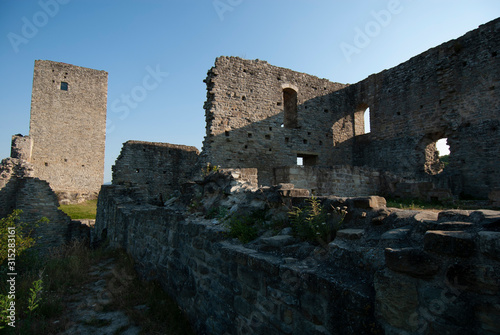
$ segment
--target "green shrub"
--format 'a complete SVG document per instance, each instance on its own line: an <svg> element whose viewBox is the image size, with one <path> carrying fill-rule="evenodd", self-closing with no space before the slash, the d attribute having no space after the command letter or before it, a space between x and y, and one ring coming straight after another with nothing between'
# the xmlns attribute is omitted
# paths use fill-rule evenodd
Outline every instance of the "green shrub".
<svg viewBox="0 0 500 335"><path fill-rule="evenodd" d="M317 198L314 196L307 200L307 204L304 208L294 207L289 214L292 228L295 235L301 239L311 242L318 242L322 244L331 242L335 238L336 234L342 223L347 213L345 209L333 208L332 213L328 213Z"/></svg>
<svg viewBox="0 0 500 335"><path fill-rule="evenodd" d="M226 207L220 206L219 207L215 207L210 209L205 216L206 219L217 219L221 220L225 218L226 217L228 213L228 209Z"/></svg>

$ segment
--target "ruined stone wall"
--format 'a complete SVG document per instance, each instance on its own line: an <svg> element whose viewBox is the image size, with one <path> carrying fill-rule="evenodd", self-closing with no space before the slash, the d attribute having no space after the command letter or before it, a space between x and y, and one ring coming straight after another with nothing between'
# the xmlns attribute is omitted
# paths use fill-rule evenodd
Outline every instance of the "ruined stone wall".
<svg viewBox="0 0 500 335"><path fill-rule="evenodd" d="M337 270L332 268L321 273L315 272L313 262L286 262L282 256L259 252L236 243L227 239L224 226L199 217L188 218L167 208L141 204L141 191L136 188L126 188L120 185L106 185L100 190L96 231L97 239L107 236L111 246L124 248L134 259L142 276L149 280L157 280L187 314L198 334L323 334L361 334L377 328L373 307L374 295L369 286L360 281L355 285L347 285L330 279ZM365 274L357 273L356 278L365 278Z"/></svg>
<svg viewBox="0 0 500 335"><path fill-rule="evenodd" d="M476 211L447 210L439 213L432 211L406 211L385 207L385 199L378 197L352 198L324 198L320 200L326 209L346 205L348 215L331 243L319 240L319 246L298 240L285 228L275 235L268 231L252 242L244 244L227 237L227 226L218 219L210 219L172 202L171 207L155 206L146 203L141 188L107 184L100 190L95 239L109 238L110 246L124 248L135 259L140 275L149 280L157 280L187 314L198 334L435 334L494 334L499 332L500 307L497 302L500 294L499 232L500 212L482 210ZM230 193L227 186L234 184L223 175L211 174L182 195L184 203L191 203L189 197L218 208L234 196L241 200L244 192L249 198L234 205L260 207L259 203L268 203L271 218L278 216L275 205L286 202L299 207L304 198L281 198L268 187L253 191L236 187Z"/></svg>
<svg viewBox="0 0 500 335"><path fill-rule="evenodd" d="M12 135L11 153L10 157L22 160L29 162L31 161L32 146L33 142L29 136L25 136L19 135Z"/></svg>
<svg viewBox="0 0 500 335"><path fill-rule="evenodd" d="M68 64L41 60L35 61L31 107L30 130L30 137L33 144L31 160L37 177L49 182L54 191L77 192L98 192L103 180L106 119L107 89L107 72L80 67Z"/></svg>
<svg viewBox="0 0 500 335"><path fill-rule="evenodd" d="M9 214L15 209L16 200L16 193L19 188L19 180L26 177L33 177L33 168L31 164L21 159L15 158L5 158L0 163L0 218L4 217Z"/></svg>
<svg viewBox="0 0 500 335"><path fill-rule="evenodd" d="M287 167L275 168L275 184L284 183L292 183L296 188L307 189L313 194L319 196L331 195L343 197L368 196L378 194L383 194L381 187L381 175L379 171L372 169L349 166L335 166L327 168L323 167L305 166Z"/></svg>
<svg viewBox="0 0 500 335"><path fill-rule="evenodd" d="M139 186L145 188L149 196L149 202L157 204L162 204L172 196L174 192L180 190L181 185L186 182L192 177L194 173L200 173L197 163L199 151L194 147L164 143L156 143L136 141L127 141L123 146L120 154L113 167L113 184L120 184L130 186Z"/></svg>
<svg viewBox="0 0 500 335"><path fill-rule="evenodd" d="M225 167L254 167L259 169L259 182L265 185L273 182L272 167L296 165L296 156L303 156L305 164L323 166L344 165L367 166L406 177L420 179L433 175L436 184L452 190L454 194L486 198L490 190L500 186L500 167L498 160L500 150L499 89L500 71L498 51L500 47L500 19L496 19L461 37L429 50L396 67L371 76L355 85L347 86L270 65L262 61L250 61L232 57L220 57L208 74L206 111L207 131L202 156L211 163ZM447 137L451 152L449 166L443 171L443 164L439 161L435 142ZM286 115L290 105L294 103L293 92L297 93L297 112L295 117ZM365 135L364 112L369 107L371 132Z"/></svg>
<svg viewBox="0 0 500 335"><path fill-rule="evenodd" d="M72 221L70 217L58 209L59 203L56 195L47 182L33 177L29 177L30 173L29 166L24 160L20 162L16 159L5 159L0 166L0 170L5 172L7 167L10 167L11 173L10 178L4 180L0 177L0 219L11 213L14 209L21 210L20 221L29 224L24 231L29 232L35 237L36 243L34 247L37 251L46 252L51 248L60 246L73 239L82 239L90 237L90 231L88 225L83 225L77 221ZM39 221L44 217L49 221Z"/></svg>
<svg viewBox="0 0 500 335"><path fill-rule="evenodd" d="M312 164L333 165L332 154L334 143L352 137L352 128L347 125L341 131L333 132L332 126L339 112L330 97L331 93L346 86L309 75L270 65L264 61L243 59L232 57L219 57L207 77L207 100L205 104L207 132L203 145L202 156L205 161L228 168L257 168L259 172L259 184L272 185L273 177L272 167L296 165L298 155L306 155Z"/></svg>
<svg viewBox="0 0 500 335"><path fill-rule="evenodd" d="M354 137L354 165L366 165L408 176L417 176L439 172L435 151L435 141L446 137L451 150L450 163L443 173L460 185L450 185L454 192L472 196L486 198L491 189L500 186L500 167L498 158L500 154L500 93L499 89L500 71L500 18L460 37L429 50L396 67L371 76L360 82L334 94L334 100L341 104L346 114L361 116L366 107L370 107L371 133ZM353 142L349 140L338 145L347 149L353 148Z"/></svg>

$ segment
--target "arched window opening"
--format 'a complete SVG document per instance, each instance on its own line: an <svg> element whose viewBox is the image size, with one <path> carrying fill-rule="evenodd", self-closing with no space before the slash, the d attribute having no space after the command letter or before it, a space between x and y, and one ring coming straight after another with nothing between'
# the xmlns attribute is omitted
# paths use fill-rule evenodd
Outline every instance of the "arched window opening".
<svg viewBox="0 0 500 335"><path fill-rule="evenodd" d="M298 128L297 102L297 92L290 88L283 89L284 113L284 128Z"/></svg>
<svg viewBox="0 0 500 335"><path fill-rule="evenodd" d="M441 138L436 141L431 141L425 148L425 159L426 159L424 168L426 173L433 175L441 174L449 163L450 148L447 142L447 138Z"/></svg>

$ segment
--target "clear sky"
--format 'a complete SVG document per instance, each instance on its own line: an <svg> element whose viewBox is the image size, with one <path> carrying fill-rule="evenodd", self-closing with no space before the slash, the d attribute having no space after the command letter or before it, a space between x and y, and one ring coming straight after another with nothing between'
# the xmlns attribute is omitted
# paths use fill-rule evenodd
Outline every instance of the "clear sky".
<svg viewBox="0 0 500 335"><path fill-rule="evenodd" d="M36 1L0 0L0 158L10 157L11 135L19 133L28 135L33 68L35 59L58 61L108 72L108 130L107 134L105 182L111 181L111 166L119 154L123 142L131 139L190 145L201 149L205 128L203 104L206 97L206 88L203 80L216 57L223 55L265 60L272 64L343 83L355 83L374 73L393 67L430 48L460 36L500 16L500 0L354 0L350 1L330 0L89 0L42 0ZM152 71L157 73L157 85L148 85L147 94L129 102L123 101L123 96L139 92L147 75Z"/></svg>

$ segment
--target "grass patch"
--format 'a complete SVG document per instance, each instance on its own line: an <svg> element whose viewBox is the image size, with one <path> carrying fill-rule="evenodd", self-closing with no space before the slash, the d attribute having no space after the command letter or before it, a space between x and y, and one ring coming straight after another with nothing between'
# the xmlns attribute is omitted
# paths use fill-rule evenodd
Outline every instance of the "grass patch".
<svg viewBox="0 0 500 335"><path fill-rule="evenodd" d="M95 200L90 200L83 203L78 204L74 204L62 205L59 208L74 220L85 219L96 219L97 203L97 199Z"/></svg>

